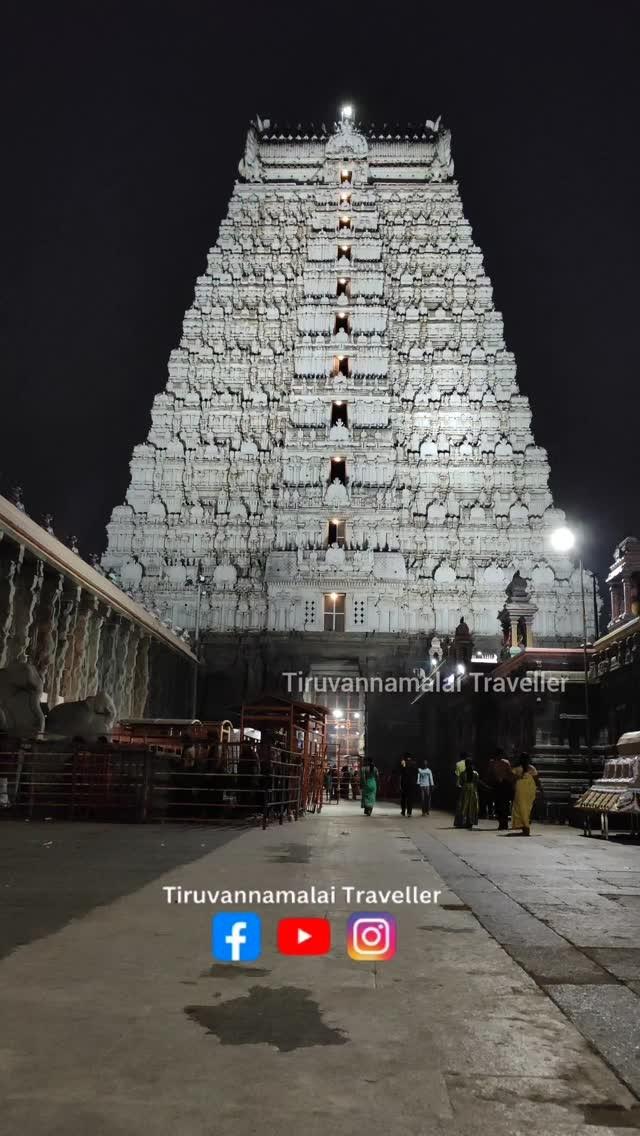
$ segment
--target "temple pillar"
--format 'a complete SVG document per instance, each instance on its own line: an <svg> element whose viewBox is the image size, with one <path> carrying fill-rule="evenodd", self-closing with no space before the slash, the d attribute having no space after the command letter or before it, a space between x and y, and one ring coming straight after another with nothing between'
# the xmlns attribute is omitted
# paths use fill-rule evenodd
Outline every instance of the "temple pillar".
<svg viewBox="0 0 640 1136"><path fill-rule="evenodd" d="M92 593L82 592L79 605L71 646L68 655L68 681L66 685L67 695L67 700L78 700L87 696L87 652L92 618L97 608L99 601Z"/></svg>
<svg viewBox="0 0 640 1136"><path fill-rule="evenodd" d="M44 690L49 698L52 685L58 637L58 624L65 577L60 573L51 573L45 570L44 578L40 593L35 620L36 624L33 649L33 664L43 680Z"/></svg>
<svg viewBox="0 0 640 1136"><path fill-rule="evenodd" d="M67 692L70 684L73 650L72 652L73 637L79 609L82 589L80 585L65 581L60 607L60 611L58 623L58 637L54 673L49 703L50 708L55 706L61 698L70 699Z"/></svg>
<svg viewBox="0 0 640 1136"><path fill-rule="evenodd" d="M99 688L99 673L100 651L102 631L107 614L107 610L98 600L89 620L85 665L85 691L83 697L95 694Z"/></svg>
<svg viewBox="0 0 640 1136"><path fill-rule="evenodd" d="M150 640L147 635L141 634L136 655L132 695L130 709L130 717L139 718L144 716L148 697L150 676Z"/></svg>
<svg viewBox="0 0 640 1136"><path fill-rule="evenodd" d="M33 635L34 613L36 609L44 578L44 562L31 558L23 559L19 571L14 578L14 588L11 624L6 641L6 662L24 662L31 661L31 648Z"/></svg>
<svg viewBox="0 0 640 1136"><path fill-rule="evenodd" d="M623 614L624 619L630 618L632 614L632 591L631 580L628 575L624 574L622 578Z"/></svg>
<svg viewBox="0 0 640 1136"><path fill-rule="evenodd" d="M129 644L132 632L132 624L120 616L119 629L115 651L115 661L116 665L115 678L112 694L115 703L118 718L122 716L122 707L124 703L127 678L127 663Z"/></svg>
<svg viewBox="0 0 640 1136"><path fill-rule="evenodd" d="M14 605L18 578L22 567L25 550L23 546L18 546L7 540L6 546L8 553L1 560L2 570L0 574L0 667L4 667L10 660L9 655L10 636L14 617Z"/></svg>
<svg viewBox="0 0 640 1136"><path fill-rule="evenodd" d="M119 714L119 718L128 718L132 716L131 708L134 697L134 686L137 655L141 640L141 633L139 627L129 624L130 629L124 658L122 692Z"/></svg>

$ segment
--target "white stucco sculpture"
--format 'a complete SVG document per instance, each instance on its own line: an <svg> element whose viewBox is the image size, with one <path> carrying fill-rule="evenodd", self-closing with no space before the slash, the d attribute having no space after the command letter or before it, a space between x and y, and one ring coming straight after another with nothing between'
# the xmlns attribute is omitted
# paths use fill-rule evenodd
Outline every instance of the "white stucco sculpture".
<svg viewBox="0 0 640 1136"><path fill-rule="evenodd" d="M33 665L25 662L14 662L0 669L0 730L17 737L32 737L42 732L44 725L44 717L40 702L43 691L42 680Z"/></svg>
<svg viewBox="0 0 640 1136"><path fill-rule="evenodd" d="M103 691L79 701L63 703L52 709L47 717L46 734L77 738L90 742L109 735L115 723L116 717L116 707L110 695Z"/></svg>

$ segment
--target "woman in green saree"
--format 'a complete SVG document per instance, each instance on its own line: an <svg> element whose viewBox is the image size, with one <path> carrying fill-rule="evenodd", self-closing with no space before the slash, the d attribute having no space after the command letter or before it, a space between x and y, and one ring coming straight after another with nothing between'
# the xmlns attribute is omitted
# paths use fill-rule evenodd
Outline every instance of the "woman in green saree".
<svg viewBox="0 0 640 1136"><path fill-rule="evenodd" d="M379 786L379 781L378 772L373 762L369 761L362 771L362 799L364 811L366 816L371 816L376 800Z"/></svg>

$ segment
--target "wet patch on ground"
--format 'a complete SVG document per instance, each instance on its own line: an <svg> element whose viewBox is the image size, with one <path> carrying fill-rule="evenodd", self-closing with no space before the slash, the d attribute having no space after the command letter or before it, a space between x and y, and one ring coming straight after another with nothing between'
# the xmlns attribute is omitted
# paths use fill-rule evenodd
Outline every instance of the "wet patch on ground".
<svg viewBox="0 0 640 1136"><path fill-rule="evenodd" d="M257 967L248 966L236 963L224 963L220 964L214 964L208 969L201 972L200 978L232 978L244 976L247 977L265 977L271 973L269 969Z"/></svg>
<svg viewBox="0 0 640 1136"><path fill-rule="evenodd" d="M617 948L611 947L601 948L583 948L584 953L598 965L604 968L618 979L625 981L634 981L640 979L640 948L626 947Z"/></svg>
<svg viewBox="0 0 640 1136"><path fill-rule="evenodd" d="M323 1022L318 1004L312 997L309 990L293 987L268 988L255 986L249 990L248 996L230 1000L217 1005L193 1005L185 1007L185 1014L212 1035L216 1036L222 1045L243 1045L268 1044L283 1052L315 1046L344 1045L349 1040L343 1031L328 1026Z"/></svg>
<svg viewBox="0 0 640 1136"><path fill-rule="evenodd" d="M601 1127L618 1128L631 1128L640 1129L640 1105L627 1109L620 1105L612 1104L595 1104L583 1106L583 1112L585 1124Z"/></svg>
<svg viewBox="0 0 640 1136"><path fill-rule="evenodd" d="M569 945L561 948L541 947L533 947L510 944L504 944L504 948L517 963L542 987L558 984L583 985L604 985L616 983L616 978L581 951Z"/></svg>
<svg viewBox="0 0 640 1136"><path fill-rule="evenodd" d="M270 862L277 863L306 864L311 861L311 850L309 846L304 844L290 843L285 845L279 846L271 850L272 854L269 857Z"/></svg>

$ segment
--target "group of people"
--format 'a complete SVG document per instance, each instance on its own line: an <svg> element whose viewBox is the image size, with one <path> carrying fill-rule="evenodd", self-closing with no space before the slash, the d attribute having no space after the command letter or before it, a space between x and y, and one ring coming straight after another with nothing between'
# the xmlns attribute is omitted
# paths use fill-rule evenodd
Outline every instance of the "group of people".
<svg viewBox="0 0 640 1136"><path fill-rule="evenodd" d="M478 824L480 813L480 791L484 790L492 805L492 810L498 822L498 830L507 831L511 819L511 830L521 830L523 835L529 836L532 810L537 795L541 788L539 776L528 755L522 752L513 765L500 748L489 763L485 781L481 779L470 757L464 751L454 767L457 793L454 827L471 829ZM435 782L428 760L424 757L419 766L411 754L406 751L401 757L397 774L402 817L412 817L414 803L419 799L423 816L429 815ZM350 787L355 801L359 795L361 808L366 816L371 816L380 791L380 775L374 762L370 760L363 763L358 773L350 772L345 765L340 778L337 769L327 771L326 788L327 796L337 800L340 785L340 796L348 797Z"/></svg>
<svg viewBox="0 0 640 1136"><path fill-rule="evenodd" d="M432 771L426 758L423 759L419 768L411 755L407 752L401 757L397 780L399 784L402 816L411 816L416 795L418 789L423 815L428 815L431 807L431 797L434 786L434 779ZM367 816L371 815L379 792L380 784L379 773L373 762L369 761L362 767L361 782L362 791L361 806Z"/></svg>
<svg viewBox="0 0 640 1136"><path fill-rule="evenodd" d="M357 768L351 768L346 763L339 770L337 766L326 767L324 775L324 782L325 800L330 801L347 800L351 797L354 801L359 798L361 786L361 775Z"/></svg>
<svg viewBox="0 0 640 1136"><path fill-rule="evenodd" d="M503 750L499 749L487 768L486 781L482 781L470 758L464 752L455 767L457 798L454 826L471 829L478 823L480 811L480 788L484 789L492 800L499 831L508 831L510 816L512 831L521 830L523 836L529 836L532 810L537 794L542 789L538 772L526 753L521 753L514 766L506 757Z"/></svg>

